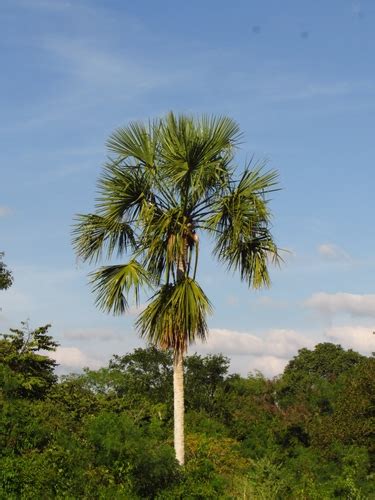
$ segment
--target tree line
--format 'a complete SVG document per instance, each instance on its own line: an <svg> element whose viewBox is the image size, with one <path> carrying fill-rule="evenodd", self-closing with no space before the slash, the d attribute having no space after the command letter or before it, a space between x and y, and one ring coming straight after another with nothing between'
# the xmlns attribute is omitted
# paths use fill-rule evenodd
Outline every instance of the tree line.
<svg viewBox="0 0 375 500"><path fill-rule="evenodd" d="M366 499L374 496L374 397L375 359L330 343L319 344L313 350L303 349L290 361L280 377L270 380L258 372L245 377L228 373L229 359L221 355L201 356L194 354L184 358L185 398L186 464L182 467L176 459L173 446L173 353L152 347L114 356L106 367L57 378L54 371L57 363L47 356L58 345L48 333L49 325L31 331L25 326L11 331L0 340L0 403L1 407L0 438L0 497L8 499L62 498L113 499L210 499L327 499L331 498Z"/></svg>

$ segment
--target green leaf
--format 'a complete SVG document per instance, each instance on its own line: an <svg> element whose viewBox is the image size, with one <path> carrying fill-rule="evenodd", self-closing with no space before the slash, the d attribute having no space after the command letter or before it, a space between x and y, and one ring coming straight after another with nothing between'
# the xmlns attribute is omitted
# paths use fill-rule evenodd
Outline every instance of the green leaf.
<svg viewBox="0 0 375 500"><path fill-rule="evenodd" d="M105 217L95 214L90 214L84 215L80 214L76 216L77 222L74 227L73 234L73 245L77 255L84 261L98 261L102 256L103 250L107 250L107 257L110 258L114 252L119 256L124 254L128 249L135 246L135 241L134 232L131 226L127 223L109 219Z"/></svg>
<svg viewBox="0 0 375 500"><path fill-rule="evenodd" d="M137 305L139 304L140 287L149 287L153 284L149 274L136 260L131 260L129 263L121 265L106 266L91 274L91 281L94 285L93 292L97 294L96 304L103 310L107 312L112 312L117 315L125 312L129 308L128 296L132 291Z"/></svg>

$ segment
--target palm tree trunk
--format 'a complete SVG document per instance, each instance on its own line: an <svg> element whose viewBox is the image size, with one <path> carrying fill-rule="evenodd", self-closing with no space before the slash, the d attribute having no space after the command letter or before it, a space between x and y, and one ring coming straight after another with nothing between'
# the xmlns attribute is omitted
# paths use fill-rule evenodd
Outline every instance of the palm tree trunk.
<svg viewBox="0 0 375 500"><path fill-rule="evenodd" d="M173 374L174 396L174 445L176 458L180 465L184 465L184 381L183 358L183 352L179 349L174 352L174 369Z"/></svg>
<svg viewBox="0 0 375 500"><path fill-rule="evenodd" d="M183 346L178 341L174 347L173 383L174 387L174 445L176 458L180 465L183 466L185 461L184 430L184 370L183 365L184 351ZM183 246L181 254L177 262L177 280L182 279L186 271L187 244L186 237L183 241Z"/></svg>

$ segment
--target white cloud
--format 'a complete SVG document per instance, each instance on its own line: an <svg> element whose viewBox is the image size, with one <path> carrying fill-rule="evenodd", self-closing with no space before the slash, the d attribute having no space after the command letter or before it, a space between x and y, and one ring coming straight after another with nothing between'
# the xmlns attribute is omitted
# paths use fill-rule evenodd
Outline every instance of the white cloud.
<svg viewBox="0 0 375 500"><path fill-rule="evenodd" d="M343 293L338 293L332 294L321 292L312 295L305 303L306 306L317 310L322 314L331 315L342 313L346 313L354 316L375 317L375 295L366 295Z"/></svg>
<svg viewBox="0 0 375 500"><path fill-rule="evenodd" d="M265 376L271 378L281 374L283 371L290 358L279 358L281 357L267 355L263 356L248 356L234 355L230 357L230 364L229 373L238 373L245 377L256 372L260 372Z"/></svg>
<svg viewBox="0 0 375 500"><path fill-rule="evenodd" d="M310 339L301 335L294 330L276 329L265 332L261 337L250 333L241 332L224 329L210 329L208 340L205 344L200 344L201 350L208 352L220 352L226 355L274 356L281 358L288 358L296 354L298 350L303 347L312 347L313 343Z"/></svg>
<svg viewBox="0 0 375 500"><path fill-rule="evenodd" d="M202 344L202 349L207 352L223 353L229 355L261 354L263 348L263 344L261 339L255 335L224 329L210 329L207 343Z"/></svg>
<svg viewBox="0 0 375 500"><path fill-rule="evenodd" d="M373 332L375 324L373 328L362 326L337 326L327 329L325 333L327 338L332 342L341 344L344 348L351 348L364 354L370 354L375 351L375 335Z"/></svg>
<svg viewBox="0 0 375 500"><path fill-rule="evenodd" d="M229 357L231 361L230 371L240 373L245 376L251 372L259 371L268 377L273 377L280 374L290 359L298 353L298 350L304 347L313 348L316 342L304 336L293 330L279 329L270 330L259 336L246 332L241 332L225 329L210 329L208 340L206 343L197 343L197 350L204 355L210 353L221 353Z"/></svg>
<svg viewBox="0 0 375 500"><path fill-rule="evenodd" d="M5 206L0 206L0 217L4 217L8 215L12 212L10 208Z"/></svg>
<svg viewBox="0 0 375 500"><path fill-rule="evenodd" d="M100 360L90 357L84 353L76 347L58 347L55 352L49 353L48 352L48 356L56 361L60 365L60 369L81 369L87 367L94 369L100 368L103 364Z"/></svg>
<svg viewBox="0 0 375 500"><path fill-rule="evenodd" d="M278 375L282 373L289 360L284 358L280 358L275 356L262 356L260 357L252 358L249 360L247 372L253 372L258 371L268 377L273 377Z"/></svg>
<svg viewBox="0 0 375 500"><path fill-rule="evenodd" d="M261 337L254 334L221 329L211 329L208 342L203 344L198 342L195 349L203 355L210 353L222 353L231 358L231 372L240 373L245 376L251 372L259 371L269 378L281 374L288 361L303 347L313 348L315 342L305 336L299 334L295 331L279 329L267 331ZM80 369L86 366L95 369L106 363L85 354L84 350L73 347L59 347L53 357L61 365L58 371L67 372L74 369ZM91 351L97 340L116 340L116 334L115 330L92 328L90 329L77 329L66 331L64 337L70 340L93 340L93 345L90 341ZM188 351L194 353L194 347ZM101 352L96 346L97 353Z"/></svg>
<svg viewBox="0 0 375 500"><path fill-rule="evenodd" d="M375 328L360 326L351 326L347 325L330 327L321 336L316 332L305 332L301 334L294 330L278 329L270 330L259 336L254 334L223 329L210 329L208 341L204 344L198 343L197 350L204 355L210 353L222 353L230 358L230 372L241 373L244 377L249 373L259 371L267 377L273 377L282 373L289 360L298 354L299 350L303 348L313 349L318 342L330 342L341 345L347 349L353 349L367 355L375 350L375 336L372 332Z"/></svg>
<svg viewBox="0 0 375 500"><path fill-rule="evenodd" d="M319 255L325 259L335 261L348 260L351 258L350 257L343 249L336 245L331 243L324 243L320 245L319 245L317 249Z"/></svg>

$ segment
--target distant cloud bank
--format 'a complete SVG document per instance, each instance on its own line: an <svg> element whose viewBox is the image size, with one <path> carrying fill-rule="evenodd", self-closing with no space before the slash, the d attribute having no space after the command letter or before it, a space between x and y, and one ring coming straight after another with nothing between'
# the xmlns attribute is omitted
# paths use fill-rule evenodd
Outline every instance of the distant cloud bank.
<svg viewBox="0 0 375 500"><path fill-rule="evenodd" d="M249 333L235 331L224 329L210 329L208 341L202 345L202 350L210 352L223 352L229 355L275 355L283 358L287 358L293 355L302 347L312 346L314 342L293 330L279 329L271 330L259 336Z"/></svg>
<svg viewBox="0 0 375 500"><path fill-rule="evenodd" d="M221 353L230 358L231 362L231 371L245 375L259 371L267 377L273 377L282 373L289 360L298 354L299 350L303 348L313 349L318 342L330 342L341 345L347 349L353 349L369 356L375 349L375 336L371 328L366 326L356 326L344 325L330 327L324 331L320 337L310 338L307 332L299 333L295 330L279 329L269 330L258 336L251 333L225 329L211 329L207 343L198 343L189 349L189 354L197 351L203 355ZM108 360L99 359L84 352L84 344L81 348L69 346L65 347L58 347L56 351L48 354L59 364L58 373L68 373L72 371L79 371L86 367L97 369L107 364ZM64 333L65 338L71 340L86 340L106 341L118 339L118 333L112 330L94 329L76 329Z"/></svg>
<svg viewBox="0 0 375 500"><path fill-rule="evenodd" d="M346 348L350 348L368 355L375 351L375 335L372 330L375 330L375 324L373 328L362 326L337 326L329 328L326 332L326 335L329 341L340 344Z"/></svg>
<svg viewBox="0 0 375 500"><path fill-rule="evenodd" d="M92 369L97 369L101 367L104 363L97 359L91 357L86 354L77 347L58 347L55 352L48 354L50 358L54 359L60 366L63 371L67 371L76 369L80 370L84 367L88 367Z"/></svg>
<svg viewBox="0 0 375 500"><path fill-rule="evenodd" d="M332 294L321 292L312 295L305 303L305 306L316 310L325 315L332 315L341 313L345 313L354 316L371 317L375 317L375 295L366 295L343 293L336 293Z"/></svg>
<svg viewBox="0 0 375 500"><path fill-rule="evenodd" d="M231 358L231 369L236 372L239 372L245 375L250 372L259 371L266 375L271 377L280 374L290 359L297 354L299 349L306 347L313 348L315 342L293 330L277 329L270 330L259 336L253 334L248 332L241 332L224 329L210 329L208 341L203 344L197 344L198 350L204 354L211 353L222 353Z"/></svg>

